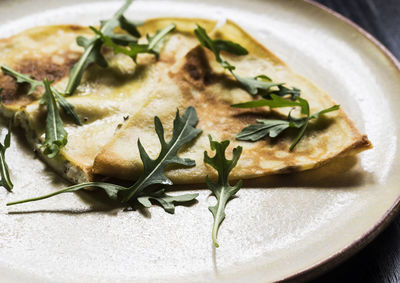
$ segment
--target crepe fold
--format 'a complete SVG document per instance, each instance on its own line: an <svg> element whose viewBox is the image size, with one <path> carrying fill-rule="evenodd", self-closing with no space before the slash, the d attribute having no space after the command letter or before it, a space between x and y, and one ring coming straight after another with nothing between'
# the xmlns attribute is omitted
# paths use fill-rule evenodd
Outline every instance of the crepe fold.
<svg viewBox="0 0 400 283"><path fill-rule="evenodd" d="M312 125L293 152L288 151L294 135L289 133L273 140L266 138L257 142L243 142L235 140L235 135L243 128L261 118L268 118L287 113L271 111L267 108L247 109L234 109L230 105L255 99L241 88L232 75L222 69L211 52L200 46L193 32L198 24L214 37L234 41L245 47L249 52L247 56L221 55L236 66L238 74L246 77L266 74L276 81L301 88L303 97L309 101L312 113L335 104L329 96L302 77L296 74L279 59L230 20L220 28L215 28L217 22L200 19L161 18L148 20L139 30L144 34L152 34L171 23L175 23L177 27L165 42L158 61L150 54L139 55L136 64L127 56L113 54L111 50L102 50L110 67L104 68L93 65L86 70L82 82L73 96L67 98L74 106L84 125L79 127L63 116L69 142L56 158L49 159L44 154L40 155L48 164L65 177L75 183L93 180L99 175L130 180L137 178L141 174L143 167L136 142L139 138L148 154L154 158L159 154L160 146L154 127L154 115L162 120L167 140L172 132L172 124L177 108L182 112L189 106L194 106L200 119L197 127L204 131L199 137L180 151L179 156L197 161L194 168L167 167L166 174L173 182L186 184L203 182L206 175L215 176L215 171L203 164L203 152L209 150L208 134L215 140L231 140L231 147L242 146L244 150L241 159L231 175L232 179L251 178L264 175L304 170L317 167L338 156L356 153L372 147L366 136L360 133L342 110L330 113ZM52 85L60 91L65 89L70 69L84 51L74 42L78 35L93 36L88 28L73 26L50 26L34 28L7 39L0 40L0 64L5 64L18 71L38 79L48 78L56 82ZM44 140L46 108L37 102L43 90L38 89L33 95L27 96L28 87L16 84L13 78L0 73L0 87L4 88L1 112L7 117L16 112L19 124L25 129L28 141L41 153L41 145Z"/></svg>
<svg viewBox="0 0 400 283"><path fill-rule="evenodd" d="M151 97L141 110L131 117L103 148L100 153L96 156L93 169L94 173L126 179L136 178L142 171L142 164L136 143L139 139L150 155L154 158L159 154L160 145L154 129L153 118L157 115L163 123L167 140L172 130L172 123L176 109L182 111L190 105L196 108L199 118L198 128L203 130L203 134L179 153L181 157L196 160L196 166L192 168L167 168L165 175L175 183L182 184L204 182L204 177L208 175L215 178L216 171L203 163L203 153L210 150L208 135L212 136L214 140L231 140L230 147L243 146L242 157L230 177L234 179L243 179L272 174L306 170L317 167L340 155L353 154L369 148L371 145L366 136L362 136L342 110L330 113L309 128L303 140L298 144L293 152L288 151L295 135L290 134L274 139L266 138L257 142L243 142L235 140L235 136L243 128L261 118L270 118L280 114L267 108L249 109L231 108L232 104L248 101L254 98L241 88L232 75L222 69L216 61L214 54L199 45L190 50L180 61L172 67L160 88L152 93ZM301 89L303 98L309 101L312 113L334 105L334 101L326 94L304 78L296 74L279 59L234 23L228 20L225 25L213 31L213 37L239 43L249 51L249 55L241 56L222 54L229 62L235 66L238 74L247 77L265 74L277 82L283 82Z"/></svg>

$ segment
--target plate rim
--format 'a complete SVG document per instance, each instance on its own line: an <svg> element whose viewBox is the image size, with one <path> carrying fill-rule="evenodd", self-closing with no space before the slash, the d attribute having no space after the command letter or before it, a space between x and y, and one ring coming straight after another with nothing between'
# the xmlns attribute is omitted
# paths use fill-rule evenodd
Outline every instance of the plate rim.
<svg viewBox="0 0 400 283"><path fill-rule="evenodd" d="M400 193L392 204L370 228L366 229L364 233L359 237L355 239L348 245L326 257L320 261L307 267L300 271L279 279L277 282L283 282L304 281L312 279L327 272L342 263L355 254L371 242L393 221L400 211ZM383 55L386 59L394 68L393 72L400 76L400 62L383 44L372 35L354 22L331 9L313 0L303 0L304 4L312 6L319 9L319 10L327 15L333 16L347 25L351 29L355 31L371 42L376 49L376 51Z"/></svg>
<svg viewBox="0 0 400 283"><path fill-rule="evenodd" d="M381 217L375 224L358 238L348 245L321 261L301 271L277 281L278 282L289 282L308 281L326 273L339 265L361 250L374 240L395 218L400 212L400 194L392 205ZM400 62L387 47L374 36L356 23L330 8L313 0L302 0L304 3L319 9L323 12L341 21L357 32L373 44L376 48L389 62L397 71L398 75L400 75Z"/></svg>

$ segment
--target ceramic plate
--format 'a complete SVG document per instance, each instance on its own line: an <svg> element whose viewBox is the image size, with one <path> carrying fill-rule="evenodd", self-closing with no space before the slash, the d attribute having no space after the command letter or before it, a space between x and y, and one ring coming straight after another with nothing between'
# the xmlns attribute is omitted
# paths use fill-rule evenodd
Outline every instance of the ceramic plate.
<svg viewBox="0 0 400 283"><path fill-rule="evenodd" d="M397 92L400 88L400 76L395 62L372 40L353 26L322 9L305 2L296 0L212 1L181 0L177 1L136 1L127 13L128 17L138 19L163 16L200 17L222 20L229 18L240 24L299 73L308 78L338 101L360 129L369 136L374 148L355 157L340 159L320 169L293 175L277 176L250 181L229 204L226 211L227 216L221 227L219 235L220 248L214 249L211 242L212 215L206 208L216 202L204 185L198 186L200 195L197 203L190 207L177 207L175 215L166 214L160 207L153 207L146 212L125 212L109 203L101 194L86 192L64 195L39 202L6 208L5 202L51 192L67 184L32 154L22 135L13 135L12 147L7 154L15 187L15 193L7 193L1 189L0 224L0 272L3 282L124 282L264 282L313 276L347 257L373 238L390 220L397 211L400 188L398 149L400 97ZM111 1L54 0L18 1L2 0L0 4L0 36L5 37L37 25L68 23L87 25L109 17L122 3ZM193 190L188 186L181 189Z"/></svg>

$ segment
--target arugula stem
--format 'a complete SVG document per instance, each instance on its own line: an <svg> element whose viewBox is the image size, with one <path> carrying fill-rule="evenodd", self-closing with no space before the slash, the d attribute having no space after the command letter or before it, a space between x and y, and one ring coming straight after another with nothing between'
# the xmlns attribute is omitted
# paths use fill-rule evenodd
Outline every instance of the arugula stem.
<svg viewBox="0 0 400 283"><path fill-rule="evenodd" d="M70 192L75 192L81 189L88 188L88 187L95 188L95 187L104 189L107 194L107 187L110 187L115 190L123 190L127 188L113 184L106 183L100 182L86 182L88 183L83 183L74 185L43 196L12 202L7 203L6 205L9 206L23 203L37 201L49 198L63 193Z"/></svg>
<svg viewBox="0 0 400 283"><path fill-rule="evenodd" d="M294 148L302 138L304 135L306 129L309 123L309 117L307 117L307 118L304 125L303 126L300 131L298 135L296 136L295 140L291 145L289 149L289 151L293 151Z"/></svg>
<svg viewBox="0 0 400 283"><path fill-rule="evenodd" d="M51 193L46 195L34 198L27 199L13 202L10 202L5 205L9 206L23 203L37 201L49 198L56 195L61 194L65 192L66 192L71 189L71 187L67 187L67 188Z"/></svg>

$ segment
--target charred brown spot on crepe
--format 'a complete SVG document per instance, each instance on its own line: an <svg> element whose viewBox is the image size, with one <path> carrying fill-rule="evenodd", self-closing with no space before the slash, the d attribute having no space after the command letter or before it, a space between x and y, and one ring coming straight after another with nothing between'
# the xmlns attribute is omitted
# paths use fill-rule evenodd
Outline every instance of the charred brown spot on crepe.
<svg viewBox="0 0 400 283"><path fill-rule="evenodd" d="M68 76L70 68L72 67L79 58L80 54L81 53L69 51L61 54L57 53L48 57L44 57L36 59L24 58L11 67L18 72L25 74L36 80L42 80L46 78L52 81L57 82ZM1 74L0 75L0 83L3 87L2 100L5 105L13 105L24 106L38 99L38 95L42 93L43 89L38 90L31 96L27 96L29 88L27 85L21 84L17 84L15 79L8 75Z"/></svg>
<svg viewBox="0 0 400 283"><path fill-rule="evenodd" d="M28 75L37 80L42 80L45 78L57 82L68 76L70 69L79 58L82 52L75 42L77 35L87 34L90 32L88 28L75 25L59 25L61 26L41 27L33 28L13 36L9 38L0 40L0 65L6 65L19 72ZM0 84L4 89L2 95L4 105L10 110L14 111L38 99L43 90L38 90L31 96L26 96L28 89L26 85L17 85L12 77L0 73Z"/></svg>

